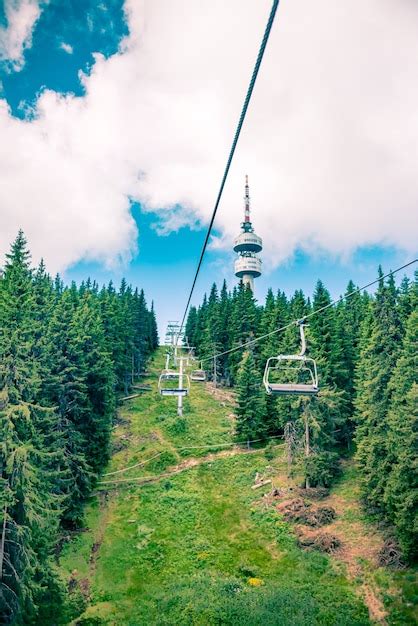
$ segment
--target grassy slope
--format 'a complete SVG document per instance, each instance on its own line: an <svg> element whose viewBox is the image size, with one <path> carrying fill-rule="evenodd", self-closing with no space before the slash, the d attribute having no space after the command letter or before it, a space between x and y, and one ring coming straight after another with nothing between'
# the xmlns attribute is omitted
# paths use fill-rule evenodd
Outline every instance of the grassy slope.
<svg viewBox="0 0 418 626"><path fill-rule="evenodd" d="M256 471L271 475L275 484L284 483L285 469L279 446L276 460L267 461L262 451L216 459L146 486L127 484L93 500L88 509L86 523L89 529L65 546L61 558L61 568L67 577L71 576L90 599L85 616L99 621L84 622L121 625L164 624L276 624L285 625L342 624L369 624L364 604L353 594L354 584L345 577L345 567L318 554L303 552L296 547L292 531L271 508L265 508L260 504L261 490L251 490ZM107 479L156 475L186 458L208 455L207 449L175 449L182 447L232 441L231 408L207 393L205 385L194 384L190 400L185 401L185 419L178 419L175 414L175 399L161 399L156 392L156 373L148 379L154 390L131 402L120 411L124 422L114 430L115 451L108 472L142 461L161 451L163 455L148 464ZM158 354L153 367L156 372L162 365L162 354Z"/></svg>

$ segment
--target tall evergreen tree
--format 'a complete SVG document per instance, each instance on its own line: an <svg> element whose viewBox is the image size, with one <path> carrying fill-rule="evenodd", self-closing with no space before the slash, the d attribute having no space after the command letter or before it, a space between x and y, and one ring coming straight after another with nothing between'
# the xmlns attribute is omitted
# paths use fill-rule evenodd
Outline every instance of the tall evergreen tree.
<svg viewBox="0 0 418 626"><path fill-rule="evenodd" d="M238 440L252 440L262 438L266 435L266 429L264 421L265 413L265 396L261 387L261 378L256 368L254 358L251 351L244 352L240 366L237 379L237 399L238 405L236 411L237 415L236 430L236 435Z"/></svg>
<svg viewBox="0 0 418 626"><path fill-rule="evenodd" d="M40 599L45 581L51 574L50 549L56 536L59 511L59 497L54 492L54 483L58 474L54 469L54 461L58 455L55 436L55 415L53 410L40 406L36 399L39 386L39 372L36 347L37 333L35 298L32 273L29 262L30 257L24 235L20 231L6 259L5 269L0 285L0 456L0 526L1 530L0 571L0 616L3 623L23 623L35 613L36 604Z"/></svg>
<svg viewBox="0 0 418 626"><path fill-rule="evenodd" d="M393 390L388 384L399 354L402 336L402 327L397 307L397 294L392 276L385 285L381 268L379 268L380 280L375 300L371 305L370 312L363 325L359 361L356 371L357 381L356 412L357 428L356 432L357 450L357 458L361 471L362 490L365 500L374 507L381 508L387 475L390 465L390 452L387 441L387 415Z"/></svg>
<svg viewBox="0 0 418 626"><path fill-rule="evenodd" d="M52 282L42 261L36 270L30 268L30 256L23 233L19 232L0 275L0 622L21 625L55 623L60 616L60 604L64 591L52 564L51 554L58 535L59 524L74 525L81 522L84 502L108 458L111 423L115 410L115 391L130 385L133 370L156 346L158 339L154 310L148 311L143 292L134 291L123 281L118 294L111 285L99 292L97 283L89 279L78 287L74 282L66 289L59 275Z"/></svg>
<svg viewBox="0 0 418 626"><path fill-rule="evenodd" d="M395 526L400 542L405 554L412 559L418 555L418 392L418 309L412 311L406 324L406 331L401 352L389 383L389 389L391 397L387 420L387 448L390 453L391 465L385 477L384 497L383 499L386 515Z"/></svg>

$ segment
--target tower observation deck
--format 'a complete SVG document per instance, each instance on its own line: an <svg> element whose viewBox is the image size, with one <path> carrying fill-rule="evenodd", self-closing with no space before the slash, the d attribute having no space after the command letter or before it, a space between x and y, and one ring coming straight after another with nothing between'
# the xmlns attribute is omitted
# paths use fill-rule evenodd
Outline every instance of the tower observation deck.
<svg viewBox="0 0 418 626"><path fill-rule="evenodd" d="M246 175L245 184L245 194L244 198L245 204L245 210L244 221L241 225L241 232L234 242L234 251L238 253L238 257L235 261L235 275L243 281L244 285L249 285L252 291L254 291L254 279L260 276L262 272L262 264L261 260L257 255L262 249L262 240L259 236L255 234L250 218L250 201L248 179Z"/></svg>

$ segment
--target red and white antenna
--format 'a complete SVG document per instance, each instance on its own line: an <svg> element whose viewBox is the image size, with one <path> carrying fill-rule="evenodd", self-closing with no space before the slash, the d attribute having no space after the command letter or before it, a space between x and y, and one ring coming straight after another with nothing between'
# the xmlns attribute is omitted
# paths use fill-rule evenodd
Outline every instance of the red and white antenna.
<svg viewBox="0 0 418 626"><path fill-rule="evenodd" d="M245 188L244 205L245 209L244 220L241 224L241 232L234 241L234 250L238 255L235 261L235 275L242 280L243 284L250 287L253 292L254 289L254 279L262 274L261 260L257 255L262 249L262 239L255 233L251 222L250 213L250 196L249 191L248 174L245 177Z"/></svg>
<svg viewBox="0 0 418 626"><path fill-rule="evenodd" d="M250 199L249 192L248 175L246 175L245 178L245 198L244 196L245 204L245 217L244 221L248 223L250 222Z"/></svg>

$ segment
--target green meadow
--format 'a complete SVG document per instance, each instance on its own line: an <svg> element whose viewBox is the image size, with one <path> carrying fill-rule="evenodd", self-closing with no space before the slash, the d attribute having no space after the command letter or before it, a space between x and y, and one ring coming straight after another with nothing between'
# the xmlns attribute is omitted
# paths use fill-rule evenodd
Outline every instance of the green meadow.
<svg viewBox="0 0 418 626"><path fill-rule="evenodd" d="M233 405L207 389L207 384L194 383L182 419L176 416L176 399L160 397L157 392L157 374L164 361L161 350L150 365L150 376L146 380L153 389L122 406L113 439L114 452L108 471L86 511L86 528L64 544L60 558L60 569L71 587L69 616L79 625L105 624L131 626L154 625L268 625L293 626L370 624L368 611L344 563L314 551L303 551L297 545L294 530L262 496L272 487L252 489L256 474L278 485L286 485L287 473L283 444L270 445L268 454L262 449L226 446L233 443ZM113 473L133 465L137 466L127 471ZM150 463L137 465L157 455ZM141 484L146 477L154 482Z"/></svg>

